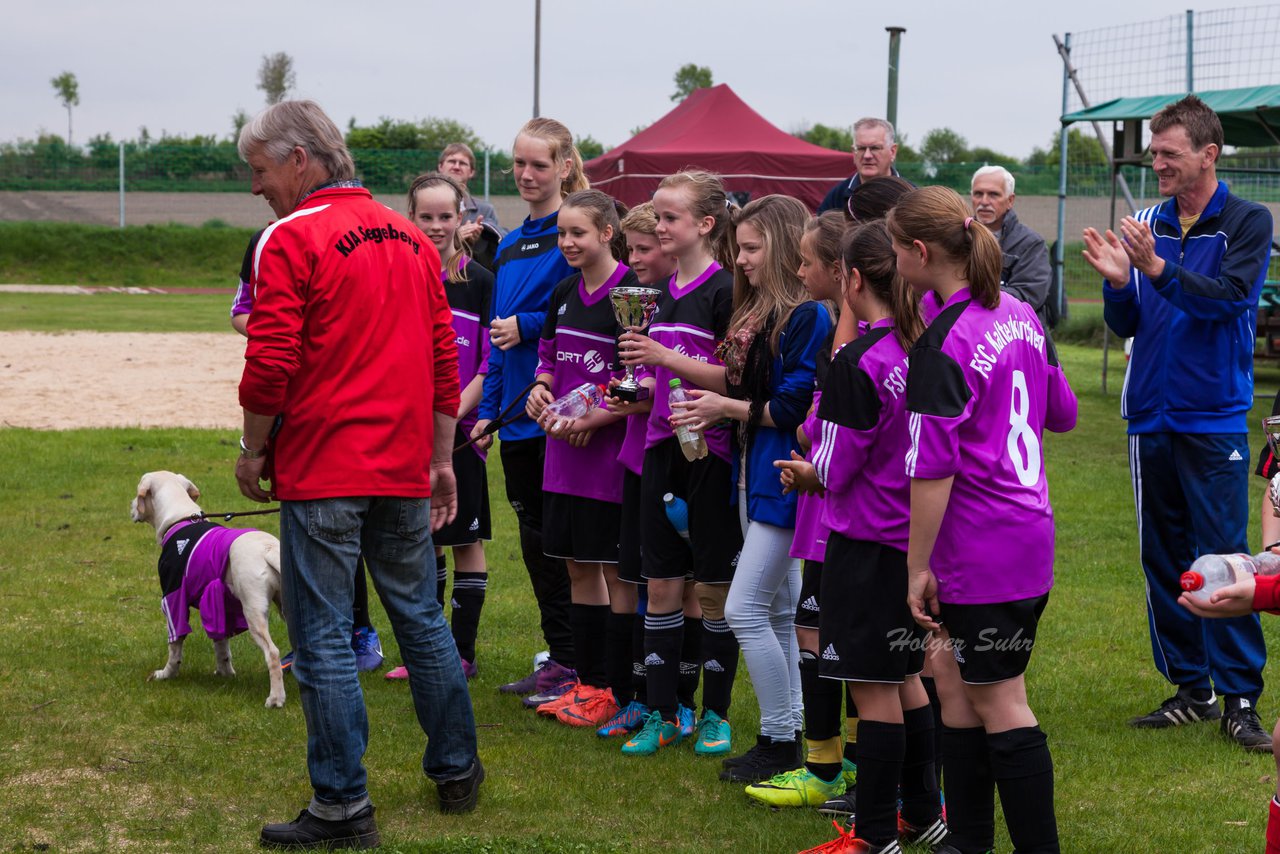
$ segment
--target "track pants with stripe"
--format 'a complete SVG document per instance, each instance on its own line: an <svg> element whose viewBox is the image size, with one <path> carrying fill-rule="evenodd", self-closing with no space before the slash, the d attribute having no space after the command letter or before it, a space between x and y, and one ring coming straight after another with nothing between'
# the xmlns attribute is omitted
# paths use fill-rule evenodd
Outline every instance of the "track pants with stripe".
<svg viewBox="0 0 1280 854"><path fill-rule="evenodd" d="M1245 697L1255 706L1263 686L1261 672L1267 656L1258 615L1221 619L1201 619L1178 605L1180 575L1202 554L1248 552L1247 528L1249 515L1249 450L1245 434L1146 433L1129 436L1130 463L1137 514L1142 563L1146 581L1149 628L1155 666L1171 683L1183 688L1213 688L1221 695Z"/></svg>

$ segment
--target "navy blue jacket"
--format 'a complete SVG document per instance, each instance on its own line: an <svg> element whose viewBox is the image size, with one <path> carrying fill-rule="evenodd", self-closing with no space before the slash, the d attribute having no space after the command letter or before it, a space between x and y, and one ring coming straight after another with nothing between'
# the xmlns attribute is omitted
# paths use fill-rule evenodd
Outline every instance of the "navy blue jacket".
<svg viewBox="0 0 1280 854"><path fill-rule="evenodd" d="M495 419L534 378L538 361L537 349L547 310L555 285L576 271L566 262L557 245L558 211L538 220L526 219L521 227L508 233L499 244L495 261L495 277L491 318L516 316L521 339L520 343L508 350L492 347L477 416L482 419ZM541 437L543 433L536 423L523 415L499 431L499 437L506 442ZM511 414L519 414L525 410L523 397L512 407Z"/></svg>
<svg viewBox="0 0 1280 854"><path fill-rule="evenodd" d="M797 493L783 495L778 472L772 465L775 460L789 460L791 450L800 451L796 430L804 421L812 404L818 353L825 345L832 326L832 320L825 305L810 301L797 306L779 337L779 354L773 359L768 409L776 427L760 426L755 432L748 451L746 486L748 519L783 528L795 527ZM733 482L737 484L740 453L734 453Z"/></svg>
<svg viewBox="0 0 1280 854"><path fill-rule="evenodd" d="M1162 273L1154 282L1134 268L1124 289L1103 285L1105 323L1118 335L1135 339L1123 389L1122 410L1130 434L1162 432L1197 433L1247 433L1246 417L1253 403L1253 363L1257 302L1267 274L1272 236L1272 216L1266 208L1230 194L1225 183L1221 182L1196 224L1182 237L1175 198L1136 214L1138 221L1149 223L1155 237L1155 252L1167 262Z"/></svg>

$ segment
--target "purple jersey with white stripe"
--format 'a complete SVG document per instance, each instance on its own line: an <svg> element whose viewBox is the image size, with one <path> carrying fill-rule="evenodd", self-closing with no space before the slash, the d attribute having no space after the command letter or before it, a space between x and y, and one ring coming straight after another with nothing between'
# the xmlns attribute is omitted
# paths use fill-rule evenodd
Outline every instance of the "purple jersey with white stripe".
<svg viewBox="0 0 1280 854"><path fill-rule="evenodd" d="M865 333L840 350L830 365L819 410L820 436L811 456L820 480L828 491L822 519L829 529L851 539L874 542L907 551L910 509L909 483L901 464L910 443L907 433L907 356L894 334L892 320L887 318L873 322Z"/></svg>
<svg viewBox="0 0 1280 854"><path fill-rule="evenodd" d="M452 314L452 322L458 354L459 388L464 390L477 375L487 373L490 350L488 325L494 278L491 273L473 260L463 257L462 262L466 275L466 281L456 281L452 274L445 282L445 292ZM478 420L477 409L473 408L458 419L458 426L467 436ZM484 452L476 450L483 460L487 456Z"/></svg>
<svg viewBox="0 0 1280 854"><path fill-rule="evenodd" d="M802 493L798 496L793 542L789 553L789 557L823 562L829 530L823 522L825 499L822 495ZM817 409L821 399L821 391L815 391L812 409L801 428L810 442L810 459L812 463L813 449L817 444L820 433L820 422L817 416Z"/></svg>
<svg viewBox="0 0 1280 854"><path fill-rule="evenodd" d="M232 542L254 529L228 529L214 523L182 521L173 525L165 534L158 566L162 591L161 608L166 620L169 643L191 634L189 608L197 607L202 627L212 640L225 639L246 630L247 626L240 603L223 581Z"/></svg>
<svg viewBox="0 0 1280 854"><path fill-rule="evenodd" d="M990 311L971 299L967 287L952 296L913 348L907 391L910 440L905 473L915 479L955 478L930 563L942 601L958 604L1007 602L1044 595L1053 585L1054 523L1043 471L1042 431L1065 432L1076 425L1077 401L1060 367L1051 341L1043 332L1035 312L1023 302L1001 291L998 307Z"/></svg>
<svg viewBox="0 0 1280 854"><path fill-rule="evenodd" d="M608 294L610 288L638 286L637 280L626 265L619 263L611 277L591 294L587 292L581 274L576 273L557 284L553 292L539 345L537 374L552 374L552 395L557 399L585 382L606 386L612 377L621 376L621 367L617 357L617 338L622 332L616 321ZM574 448L566 441L547 437L543 488L547 491L618 503L622 500L623 467L618 460L626 429L625 421L618 420L595 431L586 447Z"/></svg>
<svg viewBox="0 0 1280 854"><path fill-rule="evenodd" d="M733 275L714 262L704 272L683 287L675 287L675 273L664 288L648 332L655 341L676 352L704 362L723 364L715 354L717 344L725 338L732 313ZM656 380L653 406L649 416L646 449L674 436L670 424L669 380L678 376L664 367L644 367L638 376L653 376ZM712 427L703 432L709 450L727 462L731 461L729 429L725 427ZM681 377L681 386L686 390L702 388Z"/></svg>

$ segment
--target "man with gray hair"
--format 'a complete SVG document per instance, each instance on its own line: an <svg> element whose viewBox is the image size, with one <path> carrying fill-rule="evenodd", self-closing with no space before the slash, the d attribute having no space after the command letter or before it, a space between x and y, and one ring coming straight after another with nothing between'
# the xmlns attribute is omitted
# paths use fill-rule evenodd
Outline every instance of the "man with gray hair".
<svg viewBox="0 0 1280 854"><path fill-rule="evenodd" d="M848 199L853 190L862 182L886 175L899 175L894 166L898 149L893 125L884 119L865 117L854 123L853 130L853 149L857 170L851 178L838 184L830 190L816 212L821 214L829 210L847 211Z"/></svg>
<svg viewBox="0 0 1280 854"><path fill-rule="evenodd" d="M313 101L285 101L267 108L243 127L237 147L252 171L252 193L264 196L279 219L262 233L254 253L251 278L255 299L247 327L248 341L239 395L245 418L235 476L244 495L256 501L280 500L282 594L308 735L307 760L314 797L294 821L263 827L260 843L277 848L374 847L379 840L363 762L369 724L351 644L353 585L361 552L399 643L417 716L427 739L423 770L436 783L441 810L456 813L474 808L484 772L477 755L473 711L455 646L435 595L435 563L431 534L457 513L451 449L459 395L452 314L444 296L437 250L410 221L375 201L358 180L341 132Z"/></svg>
<svg viewBox="0 0 1280 854"><path fill-rule="evenodd" d="M1002 166L991 165L978 168L971 179L971 201L975 219L990 228L999 241L1003 255L1001 289L1031 306L1036 312L1045 331L1051 327L1050 319L1057 316L1048 304L1052 280L1052 272L1045 241L1040 235L1021 223L1013 209L1015 182L1013 175Z"/></svg>

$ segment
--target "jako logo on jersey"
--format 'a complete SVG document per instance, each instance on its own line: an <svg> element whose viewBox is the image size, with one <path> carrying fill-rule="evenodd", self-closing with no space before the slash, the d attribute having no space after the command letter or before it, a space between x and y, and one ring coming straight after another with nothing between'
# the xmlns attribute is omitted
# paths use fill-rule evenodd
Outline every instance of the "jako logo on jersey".
<svg viewBox="0 0 1280 854"><path fill-rule="evenodd" d="M705 363L709 361L707 357L703 355L693 353L686 349L683 344L677 344L674 349L674 352L680 355Z"/></svg>
<svg viewBox="0 0 1280 854"><path fill-rule="evenodd" d="M822 658L825 660L834 661L840 661L840 657L836 651L833 644L829 644L822 654Z"/></svg>
<svg viewBox="0 0 1280 854"><path fill-rule="evenodd" d="M535 250L540 247L540 240L539 242L527 243L521 245L520 252L525 252Z"/></svg>
<svg viewBox="0 0 1280 854"><path fill-rule="evenodd" d="M720 673L724 672L723 666L715 659L707 660L703 665L703 669L707 671Z"/></svg>
<svg viewBox="0 0 1280 854"><path fill-rule="evenodd" d="M644 659L644 664L647 666L659 666L665 664L665 662L656 652L652 652Z"/></svg>

